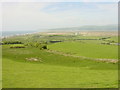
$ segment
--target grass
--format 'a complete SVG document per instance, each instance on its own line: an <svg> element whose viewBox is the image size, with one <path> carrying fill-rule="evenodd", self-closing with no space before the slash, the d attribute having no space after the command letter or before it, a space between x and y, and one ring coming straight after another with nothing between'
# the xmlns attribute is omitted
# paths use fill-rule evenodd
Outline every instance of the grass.
<svg viewBox="0 0 120 90"><path fill-rule="evenodd" d="M67 53L78 56L83 56L93 58L98 58L113 59L118 59L118 46L116 45L104 45L100 44L100 41L95 42L97 41L96 40L90 41L91 40L87 41L80 41L82 42L78 41L62 42L49 45L48 48L52 50L56 50L62 52Z"/></svg>
<svg viewBox="0 0 120 90"><path fill-rule="evenodd" d="M1 49L0 54L1 57L0 58L0 89L2 89L2 46L0 46L0 51Z"/></svg>
<svg viewBox="0 0 120 90"><path fill-rule="evenodd" d="M3 71L2 76L3 82L3 88L62 88L60 87L65 88L117 88L118 86L118 77L117 64L106 63L93 61L91 60L85 60L68 56L64 56L56 54L49 53L43 50L38 50L40 49L30 47L22 48L8 48L11 46L7 45L3 45L3 56ZM30 58L32 57L41 58L42 62L34 62L26 61L25 57L26 58ZM52 45L57 45L55 44L54 44Z"/></svg>

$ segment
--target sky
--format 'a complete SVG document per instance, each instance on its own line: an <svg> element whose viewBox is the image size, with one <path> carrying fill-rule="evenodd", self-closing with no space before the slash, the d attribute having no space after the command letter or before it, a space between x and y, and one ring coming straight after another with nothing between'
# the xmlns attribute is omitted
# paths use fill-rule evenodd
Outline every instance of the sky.
<svg viewBox="0 0 120 90"><path fill-rule="evenodd" d="M73 27L77 27L87 25L108 25L117 24L118 16L118 7L116 2L88 2L88 0L84 0L84 2L3 2L2 5L2 29L5 31L12 31L17 30L21 31L28 30L41 30L55 28Z"/></svg>

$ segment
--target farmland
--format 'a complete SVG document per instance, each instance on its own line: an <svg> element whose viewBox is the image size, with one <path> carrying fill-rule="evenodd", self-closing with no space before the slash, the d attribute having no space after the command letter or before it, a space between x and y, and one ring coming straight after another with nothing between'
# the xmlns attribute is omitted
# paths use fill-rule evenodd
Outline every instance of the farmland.
<svg viewBox="0 0 120 90"><path fill-rule="evenodd" d="M40 34L38 33L36 34L18 36L3 38L3 42L14 41L19 41L23 43L21 44L3 44L2 47L2 59L3 69L2 76L3 81L2 83L4 88L62 88L113 88L117 88L118 86L118 63L105 62L88 59L90 58L97 59L95 58L117 60L118 58L118 45L115 44L119 42L117 36L112 35L108 35L96 36L95 35L85 36L80 34L76 35L73 33L64 34L60 35L61 34L53 35L44 33ZM39 49L39 47L35 47L28 44L33 43L37 43L39 42L44 43L47 45L47 49ZM26 48L16 48L16 46L23 47L23 46ZM89 57L87 58L81 58L83 57ZM12 48L9 47L14 47Z"/></svg>
<svg viewBox="0 0 120 90"><path fill-rule="evenodd" d="M83 56L93 58L104 58L113 59L117 59L118 57L118 51L117 53L118 47L114 45L109 46L111 45L105 45L95 44L94 42L90 43L91 42L87 43L89 42L75 42L71 41L73 42L66 42L58 43L50 45L49 46L50 49L53 50L57 50L61 52L72 54L76 55L77 56Z"/></svg>

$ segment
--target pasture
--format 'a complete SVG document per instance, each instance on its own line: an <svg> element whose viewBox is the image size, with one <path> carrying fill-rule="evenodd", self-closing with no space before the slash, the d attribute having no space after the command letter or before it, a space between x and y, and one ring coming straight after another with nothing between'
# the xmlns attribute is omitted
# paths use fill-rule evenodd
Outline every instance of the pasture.
<svg viewBox="0 0 120 90"><path fill-rule="evenodd" d="M99 44L99 40L98 42L94 41L80 41L82 42L78 41L72 41L68 42L62 42L49 45L48 48L51 50L55 50L57 51L66 53L78 56L82 56L90 58L96 58L111 59L118 59L118 46L116 45L105 45Z"/></svg>
<svg viewBox="0 0 120 90"><path fill-rule="evenodd" d="M10 45L3 45L3 49L2 47L3 53L3 70L2 75L3 83L2 81L3 87L4 88L62 88L60 87L65 88L117 88L118 86L118 77L117 64L108 63L92 61L93 60L86 60L78 58L71 57L69 56L65 56L57 54L50 53L45 50L40 50L36 48L29 47L25 48L10 48ZM40 58L38 59L42 61L27 61L26 58Z"/></svg>
<svg viewBox="0 0 120 90"><path fill-rule="evenodd" d="M105 62L93 60L94 59L106 59L117 60L118 58L118 45L115 44L118 43L118 37L116 36L105 36L107 35L98 36L92 35L94 36L75 35L72 33L67 34L63 35L50 35L46 33L41 34L37 33L37 34L24 35L5 38L2 39L3 43L2 48L2 87L5 88L117 88L118 86L118 63ZM4 44L4 42L15 42L18 41L22 43L20 44ZM46 45L46 49L40 49L40 48L36 46L43 45L45 44ZM51 42L56 41L56 43ZM83 57L87 57L88 58L83 58Z"/></svg>

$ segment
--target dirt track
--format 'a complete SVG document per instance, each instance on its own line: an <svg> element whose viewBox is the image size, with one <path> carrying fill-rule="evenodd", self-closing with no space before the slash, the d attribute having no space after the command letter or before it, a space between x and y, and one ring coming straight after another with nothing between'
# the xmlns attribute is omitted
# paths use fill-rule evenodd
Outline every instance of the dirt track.
<svg viewBox="0 0 120 90"><path fill-rule="evenodd" d="M77 56L69 54L63 53L64 52L60 52L53 50L46 50L47 52L61 55L65 56L69 56L77 58L87 59L92 60L103 62L110 63L118 63L118 60L116 59L108 59L96 58L92 58L81 56Z"/></svg>

